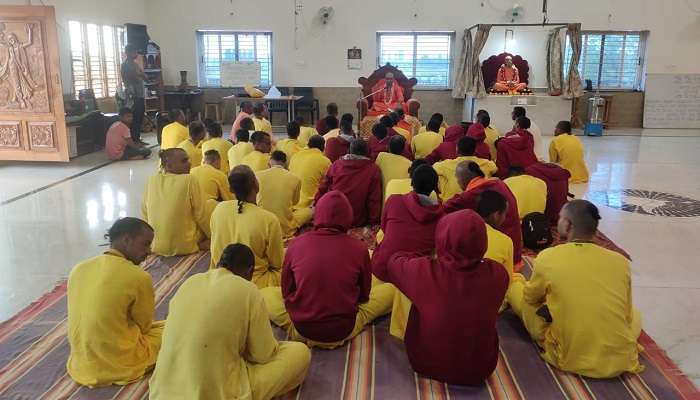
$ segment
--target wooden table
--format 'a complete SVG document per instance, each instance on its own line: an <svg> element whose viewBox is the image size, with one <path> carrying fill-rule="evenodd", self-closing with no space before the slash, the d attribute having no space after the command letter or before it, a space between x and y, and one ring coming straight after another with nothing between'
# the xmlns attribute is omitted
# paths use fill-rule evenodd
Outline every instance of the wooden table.
<svg viewBox="0 0 700 400"><path fill-rule="evenodd" d="M294 103L298 100L302 99L305 96L297 96L261 97L257 98L249 97L242 97L234 95L230 95L222 98L224 100L233 100L235 103L236 116L239 110L239 102L248 101L256 103L262 102L273 101L286 101L288 104L287 110L288 122L292 122L295 118Z"/></svg>

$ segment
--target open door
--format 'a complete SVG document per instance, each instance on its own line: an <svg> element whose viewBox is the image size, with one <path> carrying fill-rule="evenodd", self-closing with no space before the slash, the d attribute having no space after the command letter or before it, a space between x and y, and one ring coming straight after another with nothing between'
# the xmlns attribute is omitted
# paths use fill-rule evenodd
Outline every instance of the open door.
<svg viewBox="0 0 700 400"><path fill-rule="evenodd" d="M0 6L0 160L68 161L69 155L60 74L60 68L54 6Z"/></svg>

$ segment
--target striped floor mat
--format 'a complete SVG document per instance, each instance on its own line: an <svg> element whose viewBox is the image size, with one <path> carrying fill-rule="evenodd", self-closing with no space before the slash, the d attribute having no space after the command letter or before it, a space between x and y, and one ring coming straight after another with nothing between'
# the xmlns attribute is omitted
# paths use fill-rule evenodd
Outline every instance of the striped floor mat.
<svg viewBox="0 0 700 400"><path fill-rule="evenodd" d="M700 399L700 393L645 333L640 340L646 350L641 356L647 370L638 375L628 374L615 379L602 380L585 378L553 369L541 360L537 349L516 317L507 311L499 318L500 354L497 370L479 387L461 387L443 384L417 375L411 370L402 342L390 336L386 317L369 327L347 345L334 350L314 350L311 365L305 382L300 388L286 395L284 399L420 399L659 399ZM125 387L113 386L91 390L76 384L66 375L65 364L69 350L66 338L66 287L65 282L10 320L0 324L0 399L72 399L95 400L147 398L147 379ZM208 270L209 253L201 253L185 257L150 258L144 266L152 274L156 287L156 315L159 320L166 318L169 301L178 287L190 275Z"/></svg>

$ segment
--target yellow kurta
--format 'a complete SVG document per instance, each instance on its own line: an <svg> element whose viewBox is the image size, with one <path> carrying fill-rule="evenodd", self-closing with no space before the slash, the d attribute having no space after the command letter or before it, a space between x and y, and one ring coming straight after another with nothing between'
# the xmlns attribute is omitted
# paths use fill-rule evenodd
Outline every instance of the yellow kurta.
<svg viewBox="0 0 700 400"><path fill-rule="evenodd" d="M472 161L477 163L487 178L490 177L497 172L496 164L492 161L472 156L462 156L454 159L442 161L434 164L433 166L439 177L439 187L442 199L446 201L450 199L455 195L462 192L455 175L457 166L460 162L467 161Z"/></svg>
<svg viewBox="0 0 700 400"><path fill-rule="evenodd" d="M228 174L230 169L229 164L229 150L234 146L231 142L225 139L221 138L211 138L202 144L202 157L208 150L215 150L219 153L221 160L221 165L220 169L224 174Z"/></svg>
<svg viewBox="0 0 700 400"><path fill-rule="evenodd" d="M162 131L161 142L161 150L178 147L178 145L189 138L189 130L187 126L183 125L178 122L174 122L165 126Z"/></svg>
<svg viewBox="0 0 700 400"><path fill-rule="evenodd" d="M155 299L151 276L141 268L125 258L117 250L110 250L104 254L85 261L74 267L69 275L67 296L68 308L68 339L71 351L67 364L68 373L78 383L92 387L114 384L124 385L139 379L155 364L160 346L163 322L153 322Z"/></svg>
<svg viewBox="0 0 700 400"><path fill-rule="evenodd" d="M202 164L202 147L204 142L200 141L196 146L189 138L179 144L177 147L183 149L187 153L190 160L191 168L193 168Z"/></svg>
<svg viewBox="0 0 700 400"><path fill-rule="evenodd" d="M512 240L508 236L493 228L488 223L486 224L488 246L484 258L490 259L499 263L505 267L508 273L509 278L510 280L514 272L513 257L513 252L514 252Z"/></svg>
<svg viewBox="0 0 700 400"><path fill-rule="evenodd" d="M620 254L591 243L567 243L542 251L535 260L534 270L531 280L526 284L522 278L513 281L507 297L514 311L520 316L531 335L544 350L542 357L549 363L560 369L594 378L604 378L616 376L624 372L639 372L643 369L638 360L639 349L637 343L641 328L640 316L632 304L630 262ZM550 325L535 313L543 304L547 305L553 321Z"/></svg>
<svg viewBox="0 0 700 400"><path fill-rule="evenodd" d="M209 225L208 216L204 204L204 198L196 178L188 174L178 175L167 173L159 173L148 178L144 192L141 208L142 217L154 228L155 235L151 250L158 255L168 256L190 254L199 251L198 242L209 236Z"/></svg>
<svg viewBox="0 0 700 400"><path fill-rule="evenodd" d="M228 153L229 165L230 169L232 169L236 166L242 164L243 158L247 155L254 151L254 147L252 143L248 142L240 142L231 147Z"/></svg>
<svg viewBox="0 0 700 400"><path fill-rule="evenodd" d="M307 207L308 212L301 211L295 213L293 207L299 202L301 187L301 181L297 176L283 168L279 167L272 167L256 173L260 189L258 195L257 202L260 207L275 214L279 220L283 235L286 237L292 236L298 228L308 223L311 219L311 209Z"/></svg>
<svg viewBox="0 0 700 400"><path fill-rule="evenodd" d="M571 134L561 134L552 139L549 149L550 162L557 163L570 172L571 176L568 182L575 183L581 183L588 182L589 177L589 173L584 160L585 153L583 144L579 138Z"/></svg>
<svg viewBox="0 0 700 400"><path fill-rule="evenodd" d="M410 145L412 141L413 136L411 131L408 130L394 125L393 129L399 134L405 138L407 143Z"/></svg>
<svg viewBox="0 0 700 400"><path fill-rule="evenodd" d="M415 159L421 159L427 157L436 148L443 142L443 136L437 133L430 131L432 132L424 132L419 134L414 137L411 146Z"/></svg>
<svg viewBox="0 0 700 400"><path fill-rule="evenodd" d="M272 127L270 121L265 118L256 118L255 116L251 116L251 118L254 124L255 130L256 131L260 131L268 133L270 135L272 135Z"/></svg>
<svg viewBox="0 0 700 400"><path fill-rule="evenodd" d="M159 361L150 382L150 400L190 399L195 400L268 399L285 393L302 383L310 361L310 352L304 344L291 342L277 342L273 335L263 297L255 285L235 275L222 267L189 277L178 290L171 301Z"/></svg>
<svg viewBox="0 0 700 400"><path fill-rule="evenodd" d="M301 126L300 129L300 134L298 138L298 141L300 145L304 148L308 146L309 139L314 135L318 135L318 133L315 128L311 127Z"/></svg>
<svg viewBox="0 0 700 400"><path fill-rule="evenodd" d="M253 282L259 287L280 286L280 272L284 255L282 236L279 220L274 214L254 204L243 203L243 213L238 213L238 200L219 202L212 215L211 220L211 262L210 267L214 267L218 262L225 247L230 244L241 243L249 246L255 256L255 270L253 276Z"/></svg>
<svg viewBox="0 0 700 400"><path fill-rule="evenodd" d="M528 175L520 175L505 179L504 182L509 188L516 199L519 216L521 220L527 215L534 212L544 213L546 207L547 193L547 187L545 182L539 178Z"/></svg>
<svg viewBox="0 0 700 400"><path fill-rule="evenodd" d="M392 195L397 194L401 195L406 194L413 191L412 183L410 178L406 178L402 179L393 179L389 181L384 192L383 203ZM430 198L438 202L438 197L436 192L431 192Z"/></svg>
<svg viewBox="0 0 700 400"><path fill-rule="evenodd" d="M495 141L500 137L500 132L495 128L491 126L485 128L485 136L486 134L485 142L489 147L490 152L491 156L491 160L495 161L497 152L496 151Z"/></svg>
<svg viewBox="0 0 700 400"><path fill-rule="evenodd" d="M287 162L289 162L294 155L298 152L304 148L298 141L300 140L287 138L277 142L276 149L281 151L285 153L287 157Z"/></svg>
<svg viewBox="0 0 700 400"><path fill-rule="evenodd" d="M289 171L298 177L301 181L301 190L299 200L297 207L303 208L310 207L312 204L322 179L331 165L330 161L319 149L313 148L308 148L300 151L293 157L289 164Z"/></svg>
<svg viewBox="0 0 700 400"><path fill-rule="evenodd" d="M327 132L323 137L326 142L330 139L333 138L338 137L340 133L340 129L338 127Z"/></svg>
<svg viewBox="0 0 700 400"><path fill-rule="evenodd" d="M242 165L247 165L255 172L261 171L269 168L270 153L263 153L254 149L253 151L244 156L241 162Z"/></svg>
<svg viewBox="0 0 700 400"><path fill-rule="evenodd" d="M409 178L408 170L411 166L412 162L401 155L398 155L386 152L382 152L377 156L376 163L381 172L383 193L386 191L386 187L391 180L396 179L404 179Z"/></svg>
<svg viewBox="0 0 700 400"><path fill-rule="evenodd" d="M232 200L233 196L231 192L226 174L219 170L208 164L203 164L199 166L192 168L190 173L197 181L200 187L201 192L204 197L204 201L209 200L214 200L218 201L225 200Z"/></svg>
<svg viewBox="0 0 700 400"><path fill-rule="evenodd" d="M439 134L444 138L446 130L446 127L444 123L443 124L439 130L438 134ZM421 128L419 130L419 134L422 133L428 132L426 126L421 126Z"/></svg>

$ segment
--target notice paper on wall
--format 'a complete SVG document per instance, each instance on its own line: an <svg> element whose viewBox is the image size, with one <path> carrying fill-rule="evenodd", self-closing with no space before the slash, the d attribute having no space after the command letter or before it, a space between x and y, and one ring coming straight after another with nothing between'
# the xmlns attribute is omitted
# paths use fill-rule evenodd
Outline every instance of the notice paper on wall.
<svg viewBox="0 0 700 400"><path fill-rule="evenodd" d="M223 61L220 65L220 71L221 87L242 87L246 85L259 86L260 84L261 68L260 62Z"/></svg>
<svg viewBox="0 0 700 400"><path fill-rule="evenodd" d="M685 128L696 129L700 128L700 74L647 74L645 89L644 113L643 128Z"/></svg>

